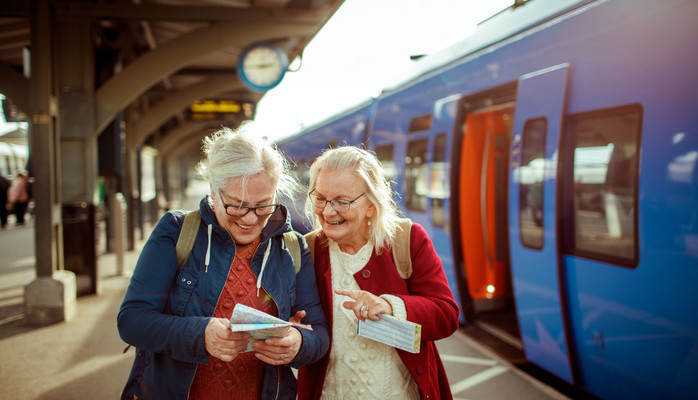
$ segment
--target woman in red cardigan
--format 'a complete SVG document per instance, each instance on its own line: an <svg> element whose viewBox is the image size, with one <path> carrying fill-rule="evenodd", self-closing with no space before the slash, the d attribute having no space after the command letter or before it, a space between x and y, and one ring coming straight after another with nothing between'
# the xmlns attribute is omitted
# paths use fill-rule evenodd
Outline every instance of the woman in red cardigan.
<svg viewBox="0 0 698 400"><path fill-rule="evenodd" d="M434 341L450 336L458 327L459 311L447 282L440 259L423 227L412 223L409 250L412 263L411 277L402 279L391 255L400 220L389 183L384 177L381 165L373 154L354 147L346 146L328 150L314 162L310 169L309 200L307 208L316 228L314 264L319 294L330 326L331 346L326 356L316 363L300 368L298 399L336 399L359 398L386 399L452 399L449 384ZM356 335L358 320L379 320L382 313L422 325L420 353L414 354Z"/></svg>

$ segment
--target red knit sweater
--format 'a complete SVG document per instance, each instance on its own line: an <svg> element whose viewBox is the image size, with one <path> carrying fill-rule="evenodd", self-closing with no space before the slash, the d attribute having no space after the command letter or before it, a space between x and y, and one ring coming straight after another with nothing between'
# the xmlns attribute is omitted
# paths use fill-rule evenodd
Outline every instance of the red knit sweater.
<svg viewBox="0 0 698 400"><path fill-rule="evenodd" d="M223 400L236 399L259 399L261 394L261 387L264 370L264 363L256 358L253 351L239 354L232 362L225 362L212 356L208 356L208 365L202 364L198 365L196 373L190 389L189 399ZM260 289L258 298L256 287L257 278L251 268L251 259L260 243L259 239L246 246L237 246L236 254L230 269L226 283L220 296L213 316L220 318L230 318L236 304L241 303L273 315L277 315L277 308L273 300L269 297L264 289Z"/></svg>

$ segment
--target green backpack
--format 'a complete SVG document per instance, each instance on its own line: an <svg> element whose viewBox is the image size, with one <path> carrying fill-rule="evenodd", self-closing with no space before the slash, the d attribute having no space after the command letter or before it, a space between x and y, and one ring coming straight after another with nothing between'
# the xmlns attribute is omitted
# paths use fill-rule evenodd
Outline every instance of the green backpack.
<svg viewBox="0 0 698 400"><path fill-rule="evenodd" d="M412 222L408 219L399 219L399 227L392 251L393 259L399 274L404 279L409 279L412 272L412 266L410 254L410 234ZM178 272L182 267L190 255L198 230L201 220L199 210L187 211L176 245L176 251L178 263ZM293 232L285 232L283 235L285 244L292 256L296 274L297 274L301 267L301 254L298 239ZM312 231L305 235L305 238L311 253L311 258L314 262L314 256L315 238L318 231Z"/></svg>
<svg viewBox="0 0 698 400"><path fill-rule="evenodd" d="M180 271L191 253L198 231L201 222L200 211L196 209L187 212L185 216L179 236L176 245L176 252L178 264L178 272ZM300 269L301 263L300 247L297 236L292 232L285 232L283 235L285 244L291 253L293 259L296 275Z"/></svg>

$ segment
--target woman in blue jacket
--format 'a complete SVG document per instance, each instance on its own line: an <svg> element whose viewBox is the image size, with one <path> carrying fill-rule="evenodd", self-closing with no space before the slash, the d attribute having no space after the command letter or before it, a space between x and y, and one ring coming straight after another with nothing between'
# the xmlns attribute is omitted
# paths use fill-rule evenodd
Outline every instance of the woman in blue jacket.
<svg viewBox="0 0 698 400"><path fill-rule="evenodd" d="M123 340L137 348L134 364L122 395L124 399L290 399L296 397L296 381L291 369L319 360L327 352L329 341L327 325L317 292L312 262L304 240L298 235L302 250L300 268L297 272L292 255L285 245L283 233L291 231L289 212L278 202L281 195L289 197L296 184L287 171L283 156L273 147L241 129L236 132L223 128L204 141L205 159L199 164L199 173L210 181L211 194L202 199L199 209L201 219L193 248L186 262L179 269L175 249L185 216L183 211L168 212L161 218L142 250L118 316L118 329ZM284 337L255 341L248 333L229 330L229 319L236 304L244 304L286 320L301 321L288 330Z"/></svg>

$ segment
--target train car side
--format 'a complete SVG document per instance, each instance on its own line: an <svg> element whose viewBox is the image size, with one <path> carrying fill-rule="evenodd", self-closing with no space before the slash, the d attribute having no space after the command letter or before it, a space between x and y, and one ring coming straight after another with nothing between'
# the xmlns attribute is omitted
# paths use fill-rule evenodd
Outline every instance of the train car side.
<svg viewBox="0 0 698 400"><path fill-rule="evenodd" d="M693 289L698 278L698 119L690 107L698 103L698 52L692 51L698 29L693 21L698 12L698 3L687 0L652 1L648 0L567 1L535 0L513 12L552 10L537 21L521 22L522 29L483 45L472 44L468 52L441 59L397 85L385 90L375 104L375 113L365 143L378 156L401 197L397 201L406 215L426 227L441 257L452 288L463 308L463 322L487 331L525 352L526 360L603 399L646 398L698 398L698 313L695 309L698 297ZM332 119L286 143L301 148L310 146L309 138L321 131L339 133L347 119ZM338 139L357 144L346 128ZM495 32L498 23L495 17L484 31ZM290 146L288 155L297 159Z"/></svg>

